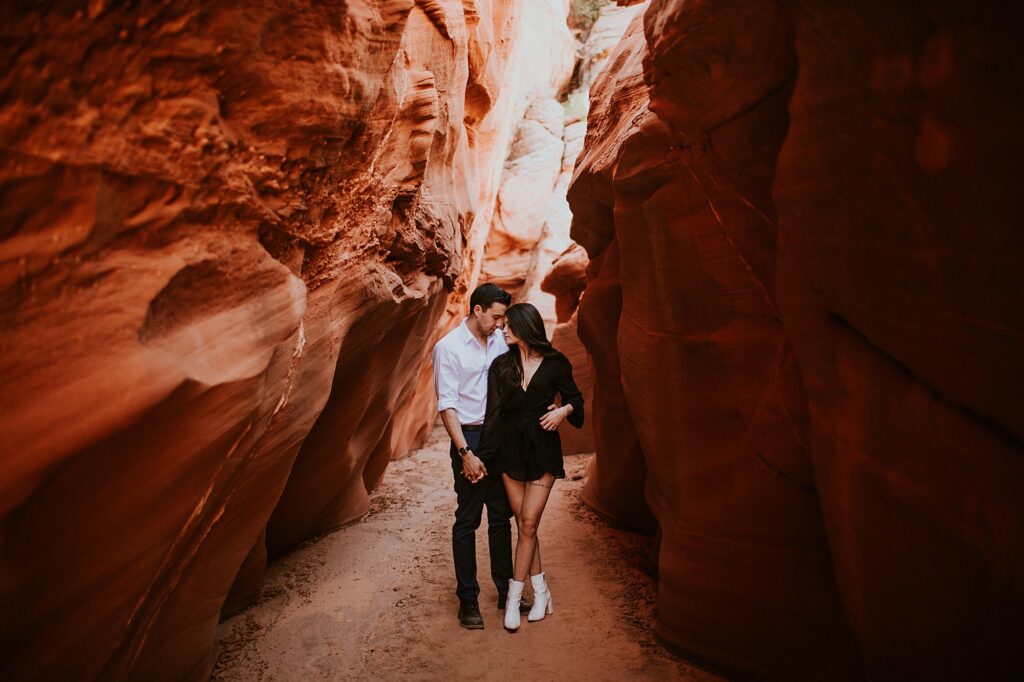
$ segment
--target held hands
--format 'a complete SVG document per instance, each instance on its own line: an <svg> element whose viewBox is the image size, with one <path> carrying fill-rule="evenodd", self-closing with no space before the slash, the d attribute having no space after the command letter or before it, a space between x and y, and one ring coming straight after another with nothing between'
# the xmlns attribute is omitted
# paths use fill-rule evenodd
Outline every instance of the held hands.
<svg viewBox="0 0 1024 682"><path fill-rule="evenodd" d="M465 477L472 483L476 483L483 479L487 474L486 468L483 463L472 451L468 451L462 458L463 465L462 472Z"/></svg>
<svg viewBox="0 0 1024 682"><path fill-rule="evenodd" d="M554 404L552 404L547 407L548 412L540 418L541 427L545 430L552 431L556 430L564 419L570 414L572 408L569 404L559 407Z"/></svg>

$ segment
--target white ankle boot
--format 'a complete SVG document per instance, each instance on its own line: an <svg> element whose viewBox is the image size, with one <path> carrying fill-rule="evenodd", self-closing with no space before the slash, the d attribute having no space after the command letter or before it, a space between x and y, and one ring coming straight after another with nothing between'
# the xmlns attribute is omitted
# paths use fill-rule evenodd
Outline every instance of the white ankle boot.
<svg viewBox="0 0 1024 682"><path fill-rule="evenodd" d="M520 605L525 584L525 581L518 581L510 579L508 592L504 616L504 627L511 631L517 630L521 626Z"/></svg>
<svg viewBox="0 0 1024 682"><path fill-rule="evenodd" d="M548 614L553 614L553 604L552 597L545 580L544 572L531 576L531 580L533 589L534 601L533 605L528 615L528 621L533 622L541 620Z"/></svg>

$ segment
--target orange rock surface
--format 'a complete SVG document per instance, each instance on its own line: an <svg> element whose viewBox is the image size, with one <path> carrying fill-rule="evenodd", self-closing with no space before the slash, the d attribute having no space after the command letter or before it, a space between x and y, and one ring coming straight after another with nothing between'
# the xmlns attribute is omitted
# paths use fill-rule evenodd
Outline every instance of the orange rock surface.
<svg viewBox="0 0 1024 682"><path fill-rule="evenodd" d="M242 607L257 590L267 556L362 515L388 461L421 441L435 416L427 355L434 338L462 311L466 291L475 283L503 163L527 93L512 73L531 53L529 40L547 40L542 19L563 3L505 2L441 0L323 3L269 0L237 7L220 3L40 3L0 9L4 70L0 78L0 223L0 304L3 454L0 472L0 593L3 678L206 679L219 613Z"/></svg>
<svg viewBox="0 0 1024 682"><path fill-rule="evenodd" d="M1017 392L1024 370L1018 351L1024 304L1014 273L1024 258L1011 150L1020 149L1020 54L996 11L960 2L902 4L652 0L594 85L587 138L570 193L574 237L592 259L579 311L580 334L597 368L594 411L598 454L586 493L593 505L630 523L643 491L660 528L658 631L667 643L744 674L771 679L1014 678L1023 672L1012 642L1020 641L1024 591L1015 576L1024 556L1024 466ZM621 422L601 436L611 414Z"/></svg>
<svg viewBox="0 0 1024 682"><path fill-rule="evenodd" d="M593 387L593 373L589 356L578 335L578 321L576 313L580 296L586 284L585 271L588 261L584 249L578 245L573 244L553 262L551 268L541 284L542 290L554 296L557 315L557 323L551 336L552 345L565 354L572 364L575 382L584 396L585 404L592 406L594 398ZM560 432L563 454L591 453L595 451L593 419L587 419L582 428Z"/></svg>

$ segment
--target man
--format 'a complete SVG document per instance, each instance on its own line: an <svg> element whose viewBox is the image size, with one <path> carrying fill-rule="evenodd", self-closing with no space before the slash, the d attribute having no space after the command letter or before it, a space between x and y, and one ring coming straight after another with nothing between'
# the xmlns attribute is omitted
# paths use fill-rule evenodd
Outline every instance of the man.
<svg viewBox="0 0 1024 682"><path fill-rule="evenodd" d="M487 507L491 576L498 590L498 608L504 610L508 587L513 570L510 521L512 513L500 476L487 476L486 464L472 451L479 443L486 406L488 370L492 361L508 350L502 331L506 311L512 297L499 287L489 283L478 286L472 293L469 304L470 312L461 324L436 343L433 352L433 368L440 416L451 441L450 451L457 498L456 519L452 529L452 543L457 586L456 593L460 601L459 624L467 629L480 629L484 627L478 604L479 588L476 563L476 531L481 522L483 507ZM529 604L520 605L523 612L529 611Z"/></svg>

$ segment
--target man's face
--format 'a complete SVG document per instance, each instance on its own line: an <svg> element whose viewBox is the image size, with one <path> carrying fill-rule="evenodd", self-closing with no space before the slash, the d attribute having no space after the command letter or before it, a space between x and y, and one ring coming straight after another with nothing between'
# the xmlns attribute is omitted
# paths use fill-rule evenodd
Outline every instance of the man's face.
<svg viewBox="0 0 1024 682"><path fill-rule="evenodd" d="M505 321L505 314L508 307L503 304L495 302L490 305L486 310L482 310L480 306L474 306L474 315L477 321L478 328L483 335L488 336L492 335L496 329L503 328Z"/></svg>

